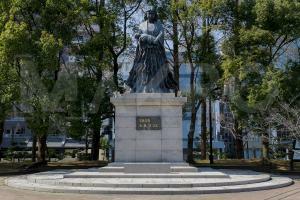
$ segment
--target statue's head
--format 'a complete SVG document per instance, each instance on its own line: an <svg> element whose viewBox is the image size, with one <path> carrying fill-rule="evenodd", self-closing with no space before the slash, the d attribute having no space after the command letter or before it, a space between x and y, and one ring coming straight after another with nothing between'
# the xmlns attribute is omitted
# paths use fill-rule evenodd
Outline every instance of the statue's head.
<svg viewBox="0 0 300 200"><path fill-rule="evenodd" d="M149 20L150 22L154 22L158 20L158 17L156 9L153 7L152 7L146 11L145 20Z"/></svg>

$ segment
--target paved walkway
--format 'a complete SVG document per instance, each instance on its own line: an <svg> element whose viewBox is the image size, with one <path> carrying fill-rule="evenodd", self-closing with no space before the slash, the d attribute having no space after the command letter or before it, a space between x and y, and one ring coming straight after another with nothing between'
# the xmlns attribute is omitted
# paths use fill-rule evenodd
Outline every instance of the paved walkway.
<svg viewBox="0 0 300 200"><path fill-rule="evenodd" d="M147 195L143 196L139 195L97 195L59 194L36 192L23 190L19 190L8 187L4 185L4 181L5 177L0 177L0 199L3 200L124 200L163 200L300 200L300 182L298 179L294 185L287 187L279 189L263 191L252 192L234 193L221 194L209 195L185 195L167 196Z"/></svg>

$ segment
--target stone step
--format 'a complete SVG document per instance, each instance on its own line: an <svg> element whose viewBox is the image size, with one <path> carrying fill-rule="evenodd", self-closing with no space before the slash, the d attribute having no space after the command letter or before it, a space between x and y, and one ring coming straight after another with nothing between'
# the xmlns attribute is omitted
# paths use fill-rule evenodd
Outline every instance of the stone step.
<svg viewBox="0 0 300 200"><path fill-rule="evenodd" d="M156 166L144 168L139 167L139 168L130 167L120 166L107 166L99 169L99 172L107 172L116 173L120 172L129 173L160 173L179 172L198 172L198 169L194 167L188 166L171 166L167 168L161 169L163 168L157 168Z"/></svg>
<svg viewBox="0 0 300 200"><path fill-rule="evenodd" d="M218 193L239 192L263 190L269 189L273 189L287 186L292 184L293 182L291 179L283 177L274 177L270 180L265 182L255 183L239 185L217 186L209 187L201 187L173 188L123 188L107 187L89 187L50 185L35 183L31 183L23 176L19 177L8 178L5 182L7 185L15 188L32 190L37 191L45 192L66 193L71 193L94 194L205 194Z"/></svg>
<svg viewBox="0 0 300 200"><path fill-rule="evenodd" d="M114 163L109 163L108 167L109 166L117 166L134 165L142 166L146 167L150 165L163 166L191 166L188 163L184 162L112 162Z"/></svg>
<svg viewBox="0 0 300 200"><path fill-rule="evenodd" d="M108 173L92 172L75 172L68 174L64 174L63 177L66 178L228 178L230 177L226 174L221 172L215 171L217 172L183 172L163 173L156 173L150 174L152 173L121 173L123 172L117 173L112 173L106 172Z"/></svg>
<svg viewBox="0 0 300 200"><path fill-rule="evenodd" d="M37 180L28 179L29 182L51 185L71 186L82 187L104 187L127 188L179 188L202 187L224 186L233 185L237 185L250 184L264 182L271 180L269 175L258 175L260 176L246 177L240 178L242 177L231 179L233 178L223 179L201 179L197 178L191 179L184 178L184 179L180 178L166 179L160 178L152 179L154 178L148 179L150 178L144 179L113 179L115 178L109 179L62 179L58 180L54 179L53 180L47 179L35 179Z"/></svg>
<svg viewBox="0 0 300 200"><path fill-rule="evenodd" d="M188 166L171 166L171 172L198 172L198 169L194 167Z"/></svg>
<svg viewBox="0 0 300 200"><path fill-rule="evenodd" d="M107 167L103 167L99 169L99 172L112 172L110 173L119 172L124 172L124 166L119 166L121 167L115 166L105 166Z"/></svg>

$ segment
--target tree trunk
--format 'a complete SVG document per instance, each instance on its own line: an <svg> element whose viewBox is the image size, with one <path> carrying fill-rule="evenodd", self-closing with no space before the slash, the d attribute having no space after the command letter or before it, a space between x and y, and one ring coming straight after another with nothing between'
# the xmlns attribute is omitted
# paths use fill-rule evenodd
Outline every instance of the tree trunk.
<svg viewBox="0 0 300 200"><path fill-rule="evenodd" d="M189 131L188 136L188 146L187 157L187 161L190 163L194 163L193 152L194 148L193 144L194 140L194 136L196 123L196 117L197 111L199 107L200 103L199 105L196 105L195 93L194 82L194 71L192 68L191 77L191 83L190 81L191 87L191 118Z"/></svg>
<svg viewBox="0 0 300 200"><path fill-rule="evenodd" d="M43 135L37 137L38 141L38 162L46 162L46 155L47 145L46 143L47 137L44 133Z"/></svg>
<svg viewBox="0 0 300 200"><path fill-rule="evenodd" d="M202 160L206 160L207 144L207 129L206 118L207 110L206 99L202 97L201 101L202 105L201 106L201 148L201 158Z"/></svg>
<svg viewBox="0 0 300 200"><path fill-rule="evenodd" d="M212 101L210 96L209 99L209 133L210 137L209 135L210 140L209 138L210 142L210 154L209 156L210 164L213 164L214 160L213 153L213 130L212 115Z"/></svg>
<svg viewBox="0 0 300 200"><path fill-rule="evenodd" d="M195 126L196 116L196 112L194 111L192 111L191 115L190 130L189 128L188 138L188 142L187 157L187 161L188 163L192 163L194 162L193 153L193 144L194 138ZM194 108L193 110L195 110Z"/></svg>
<svg viewBox="0 0 300 200"><path fill-rule="evenodd" d="M236 132L235 131L236 136L235 140L236 156L237 159L242 159L244 158L244 154L243 141L242 130L239 126L239 122L236 120L234 123L235 128Z"/></svg>
<svg viewBox="0 0 300 200"><path fill-rule="evenodd" d="M263 159L268 160L269 160L270 157L269 152L269 138L268 133L264 133L262 136L262 155Z"/></svg>
<svg viewBox="0 0 300 200"><path fill-rule="evenodd" d="M3 140L4 126L4 120L1 120L0 123L0 145L1 145ZM2 158L2 153L0 148L0 162Z"/></svg>
<svg viewBox="0 0 300 200"><path fill-rule="evenodd" d="M86 130L85 139L85 155L87 159L89 146L88 139L88 131L86 128L85 132Z"/></svg>
<svg viewBox="0 0 300 200"><path fill-rule="evenodd" d="M106 149L105 152L105 156L108 162L109 160L109 149Z"/></svg>
<svg viewBox="0 0 300 200"><path fill-rule="evenodd" d="M2 142L4 130L4 120L1 120L0 123L0 145Z"/></svg>
<svg viewBox="0 0 300 200"><path fill-rule="evenodd" d="M91 155L92 153L91 158L93 160L97 160L99 159L99 155L100 141L100 129L98 130L99 129L95 129L93 130L92 141L92 146Z"/></svg>
<svg viewBox="0 0 300 200"><path fill-rule="evenodd" d="M188 136L188 141L187 158L187 162L192 163L194 162L193 153L194 146L193 148L194 135L196 122L196 112L197 112L195 103L195 94L194 85L192 82L191 87L191 118L189 131ZM194 77L193 75L190 76Z"/></svg>
<svg viewBox="0 0 300 200"><path fill-rule="evenodd" d="M37 136L34 134L32 134L32 162L36 162L36 154L37 140Z"/></svg>
<svg viewBox="0 0 300 200"><path fill-rule="evenodd" d="M177 97L177 92L178 94L180 80L179 79L179 70L180 66L179 59L179 40L178 27L177 10L174 10L172 16L172 25L173 33L172 37L173 45L173 53L174 71L174 75L175 81L178 83L177 88L175 92L175 93Z"/></svg>
<svg viewBox="0 0 300 200"><path fill-rule="evenodd" d="M242 138L238 137L240 138L236 138L235 142L236 146L236 158L239 159L244 159L244 154L243 150L244 150L243 146L243 142Z"/></svg>
<svg viewBox="0 0 300 200"><path fill-rule="evenodd" d="M191 104L191 116L190 127L188 135L188 142L187 161L190 163L194 163L193 152L194 147L193 146L194 136L196 121L196 109L195 88L195 84L194 80L195 76L195 69L193 63L192 56L192 52L190 51L191 47L188 47L188 58L191 69L190 80L190 88Z"/></svg>
<svg viewBox="0 0 300 200"><path fill-rule="evenodd" d="M118 57L114 57L113 60L113 80L116 87L116 89L117 87L119 91L120 90L119 86L118 75L119 65L117 59L118 61Z"/></svg>

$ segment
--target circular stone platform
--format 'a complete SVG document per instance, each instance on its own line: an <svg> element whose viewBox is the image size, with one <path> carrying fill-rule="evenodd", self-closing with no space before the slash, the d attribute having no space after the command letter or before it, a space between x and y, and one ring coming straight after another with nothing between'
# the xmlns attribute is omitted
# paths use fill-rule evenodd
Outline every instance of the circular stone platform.
<svg viewBox="0 0 300 200"><path fill-rule="evenodd" d="M272 189L288 186L294 182L291 179L283 177L275 177L265 174L252 171L240 170L216 170L209 168L201 168L196 172L184 172L187 170L176 169L168 173L130 173L122 172L119 167L113 169L119 171L114 173L111 168L99 170L95 168L82 170L58 170L28 175L14 177L6 180L6 185L16 188L45 192L66 193L101 194L207 194L216 193L239 192Z"/></svg>

